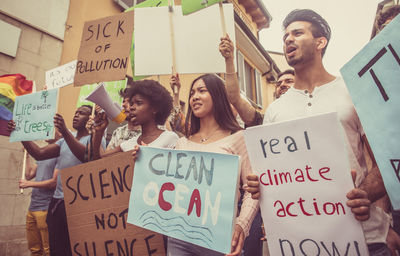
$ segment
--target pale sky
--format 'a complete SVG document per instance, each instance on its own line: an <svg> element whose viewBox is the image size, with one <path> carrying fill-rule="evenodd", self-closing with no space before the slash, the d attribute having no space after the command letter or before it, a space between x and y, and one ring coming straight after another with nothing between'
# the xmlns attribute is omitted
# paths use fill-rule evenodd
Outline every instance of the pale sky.
<svg viewBox="0 0 400 256"><path fill-rule="evenodd" d="M378 3L383 0L278 0L263 0L264 4L271 15L273 19L268 29L263 29L260 33L260 41L264 48L268 51L282 52L283 43L282 38L283 34L282 25L283 20L289 12L295 9L312 9L326 19L331 28L332 33L330 41L324 57L324 63L327 70L334 75L340 75L339 69L364 47L369 40L372 32L373 23Z"/></svg>

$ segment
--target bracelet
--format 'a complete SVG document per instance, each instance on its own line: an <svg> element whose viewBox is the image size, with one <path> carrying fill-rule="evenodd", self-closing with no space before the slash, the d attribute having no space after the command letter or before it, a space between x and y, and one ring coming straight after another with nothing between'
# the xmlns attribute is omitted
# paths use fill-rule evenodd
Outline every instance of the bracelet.
<svg viewBox="0 0 400 256"><path fill-rule="evenodd" d="M232 75L238 73L236 72L233 72L229 73L224 73L227 75Z"/></svg>

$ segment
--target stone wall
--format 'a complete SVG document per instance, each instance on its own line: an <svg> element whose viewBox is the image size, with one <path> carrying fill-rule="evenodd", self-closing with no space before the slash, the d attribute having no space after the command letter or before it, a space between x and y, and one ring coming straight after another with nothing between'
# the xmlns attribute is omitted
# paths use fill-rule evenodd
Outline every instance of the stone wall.
<svg viewBox="0 0 400 256"><path fill-rule="evenodd" d="M0 136L0 242L0 256L26 256L30 255L27 245L25 229L25 218L30 200L31 189L26 189L22 195L18 186L18 182L21 177L23 153L21 143L8 143L8 137ZM59 64L62 51L62 41L5 15L0 13L0 19L10 24L18 27L22 30L20 38L16 57L14 58L0 53L0 75L18 73L25 75L27 79L36 81L37 90L41 90L45 82L45 71L58 66Z"/></svg>

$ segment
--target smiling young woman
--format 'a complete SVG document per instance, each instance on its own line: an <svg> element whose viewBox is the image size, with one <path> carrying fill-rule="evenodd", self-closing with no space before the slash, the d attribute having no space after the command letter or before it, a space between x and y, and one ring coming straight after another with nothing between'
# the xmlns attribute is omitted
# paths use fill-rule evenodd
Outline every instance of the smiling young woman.
<svg viewBox="0 0 400 256"><path fill-rule="evenodd" d="M194 150L198 151L219 153L232 154L241 156L240 177L240 185L239 190L243 190L247 181L246 176L252 172L241 128L233 115L232 110L227 98L225 87L223 80L214 74L207 74L199 77L193 81L190 89L188 113L186 119L186 125L185 130L186 136L179 139L175 148L181 150ZM249 232L252 221L258 209L258 201L252 199L250 194L246 191L244 191L239 215L237 217L235 222L234 235L232 239L232 244L231 255L240 255L243 247L244 241ZM221 253L191 244L172 238L168 238L168 255L222 255Z"/></svg>

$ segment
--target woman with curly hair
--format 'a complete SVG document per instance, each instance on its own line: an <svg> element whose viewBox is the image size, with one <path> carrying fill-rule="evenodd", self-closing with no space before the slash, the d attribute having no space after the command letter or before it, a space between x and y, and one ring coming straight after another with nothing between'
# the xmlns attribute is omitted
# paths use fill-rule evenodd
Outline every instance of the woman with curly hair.
<svg viewBox="0 0 400 256"><path fill-rule="evenodd" d="M130 100L130 108L128 118L133 125L140 125L143 133L123 142L118 146L104 154L100 155L99 148L101 138L108 123L105 113L98 114L96 118L96 126L92 126L93 142L93 159L97 159L103 157L119 152L132 150L135 145L146 145L163 148L172 148L175 146L178 136L173 132L159 129L158 126L163 125L170 114L172 109L172 98L168 91L160 84L153 80L141 80L136 82L127 90Z"/></svg>

